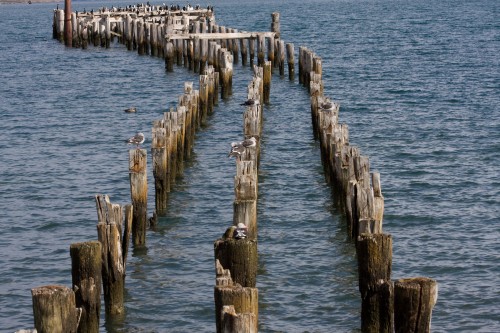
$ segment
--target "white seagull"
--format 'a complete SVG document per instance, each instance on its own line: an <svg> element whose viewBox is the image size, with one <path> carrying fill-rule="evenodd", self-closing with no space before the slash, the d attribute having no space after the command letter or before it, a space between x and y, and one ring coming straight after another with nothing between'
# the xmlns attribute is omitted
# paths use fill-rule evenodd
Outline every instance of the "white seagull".
<svg viewBox="0 0 500 333"><path fill-rule="evenodd" d="M240 142L232 142L231 145L231 149L228 155L228 157L236 157L240 158L242 153L244 153L245 149L251 147L255 147L256 145L256 140L255 136Z"/></svg>
<svg viewBox="0 0 500 333"><path fill-rule="evenodd" d="M137 147L145 141L145 137L143 133L141 132L137 132L133 137L129 138L126 142L129 144L135 144Z"/></svg>

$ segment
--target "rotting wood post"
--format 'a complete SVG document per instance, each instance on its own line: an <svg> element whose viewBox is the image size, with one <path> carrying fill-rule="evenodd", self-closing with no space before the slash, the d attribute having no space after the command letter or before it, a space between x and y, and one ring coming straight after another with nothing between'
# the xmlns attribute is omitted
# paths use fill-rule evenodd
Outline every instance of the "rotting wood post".
<svg viewBox="0 0 500 333"><path fill-rule="evenodd" d="M383 221L384 205L384 198L381 191L380 173L374 171L371 175L371 179L373 194L374 204L373 202L374 209L373 214L373 218L379 226L380 230L382 230Z"/></svg>
<svg viewBox="0 0 500 333"><path fill-rule="evenodd" d="M133 243L135 247L145 246L146 244L147 207L147 153L145 149L131 149L129 152L129 173L130 183L131 201L134 208L133 211L133 222L132 231Z"/></svg>
<svg viewBox="0 0 500 333"><path fill-rule="evenodd" d="M272 70L272 62L270 61L266 61L263 67L263 81L264 91L263 96L264 102L265 104L269 104L270 98L271 82Z"/></svg>
<svg viewBox="0 0 500 333"><path fill-rule="evenodd" d="M132 205L126 205L123 210L120 205L110 203L108 195L95 195L98 218L97 231L102 250L102 278L104 295L105 309L106 316L122 314L124 310L124 293L126 262L132 229L133 211L134 209Z"/></svg>
<svg viewBox="0 0 500 333"><path fill-rule="evenodd" d="M255 53L255 39L254 37L250 37L252 38L248 39L249 47L249 56L250 66L252 66L254 65Z"/></svg>
<svg viewBox="0 0 500 333"><path fill-rule="evenodd" d="M64 286L54 285L49 285L31 289L33 309L34 321L35 330L39 333L76 333L81 315L81 309L76 308L75 295L72 289Z"/></svg>
<svg viewBox="0 0 500 333"><path fill-rule="evenodd" d="M219 89L220 73L215 71L214 74L214 86L213 103L214 105L218 105L219 97Z"/></svg>
<svg viewBox="0 0 500 333"><path fill-rule="evenodd" d="M256 286L256 282L258 263L257 240L248 238L238 239L233 238L233 235L228 235L228 237L216 240L214 244L214 249L215 259L219 260L223 267L230 270L233 281L245 287L250 287L254 288Z"/></svg>
<svg viewBox="0 0 500 333"><path fill-rule="evenodd" d="M100 241L91 241L87 242L70 244L70 253L72 265L72 283L75 294L76 307L81 308L82 312L80 322L78 328L79 333L99 333L99 326L101 299L101 280L102 258L102 250Z"/></svg>
<svg viewBox="0 0 500 333"><path fill-rule="evenodd" d="M438 285L436 281L432 279L423 277L396 280L394 287L394 303L395 333L426 333L430 332L432 310L437 301L438 293Z"/></svg>
<svg viewBox="0 0 500 333"><path fill-rule="evenodd" d="M175 56L174 51L174 49L172 41L168 40L165 45L165 67L168 73L169 72L173 72L174 56Z"/></svg>
<svg viewBox="0 0 500 333"><path fill-rule="evenodd" d="M247 65L248 57L248 49L247 44L248 46L248 40L246 39L241 39L239 40L240 44L240 51L241 53L242 65L245 66Z"/></svg>
<svg viewBox="0 0 500 333"><path fill-rule="evenodd" d="M65 45L68 47L72 47L72 37L73 39L72 32L72 26L71 15L72 11L71 4L71 0L65 0L64 19L64 37Z"/></svg>
<svg viewBox="0 0 500 333"><path fill-rule="evenodd" d="M167 209L167 203L169 188L167 165L167 140L166 129L161 126L161 123L152 128L152 136L151 151L153 171L155 186L155 211L158 216L165 216Z"/></svg>
<svg viewBox="0 0 500 333"><path fill-rule="evenodd" d="M221 332L224 333L257 333L256 326L257 328L256 318L254 314L250 313L236 313L235 309L233 305L226 305L222 307L221 322Z"/></svg>
<svg viewBox="0 0 500 333"><path fill-rule="evenodd" d="M278 51L278 60L279 70L280 76L284 76L285 71L284 67L285 61L285 44L283 40L279 40L278 43L279 46Z"/></svg>
<svg viewBox="0 0 500 333"><path fill-rule="evenodd" d="M394 314L393 287L391 280L392 258L392 239L391 235L385 234L363 234L358 237L356 244L356 249L358 261L359 288L362 300L361 317L361 332L383 332L391 333L393 329Z"/></svg>
<svg viewBox="0 0 500 333"><path fill-rule="evenodd" d="M233 55L233 62L234 64L238 64L239 62L239 43L238 39L233 39L232 41L231 39L232 49L231 51ZM236 29L231 29L232 34L233 33L237 33L239 31Z"/></svg>
<svg viewBox="0 0 500 333"><path fill-rule="evenodd" d="M267 49L268 53L268 57L267 60L271 62L271 71L275 66L275 39L273 38L269 38L267 39L268 45Z"/></svg>
<svg viewBox="0 0 500 333"><path fill-rule="evenodd" d="M136 35L137 43L137 47L138 55L143 55L145 54L145 50L144 45L145 44L144 40L145 22L141 20L137 20L137 37ZM173 45L172 47L172 54L173 52ZM173 54L172 56L172 63L173 61Z"/></svg>
<svg viewBox="0 0 500 333"><path fill-rule="evenodd" d="M244 287L232 281L230 272L228 269L224 269L218 260L216 260L216 284L214 288L214 296L216 319L216 329L217 333L222 332L222 310L225 305L233 305L237 313L251 313L255 318L253 331L257 332L258 326L258 292L257 288Z"/></svg>
<svg viewBox="0 0 500 333"><path fill-rule="evenodd" d="M274 32L275 34L275 38L280 38L280 13L278 12L273 12L271 15L272 17L271 32Z"/></svg>
<svg viewBox="0 0 500 333"><path fill-rule="evenodd" d="M254 148L251 156L252 160L242 161L237 161L237 174L234 179L234 184L235 198L233 206L233 225L237 226L239 223L243 223L247 227L248 231L247 237L251 239L257 239L257 197L258 187L257 172L256 149Z"/></svg>
<svg viewBox="0 0 500 333"><path fill-rule="evenodd" d="M221 79L221 99L225 99L232 95L232 86L233 64L233 57L231 53L225 50L221 51L222 57L221 55L222 62L220 71Z"/></svg>
<svg viewBox="0 0 500 333"><path fill-rule="evenodd" d="M264 66L265 58L265 36L261 34L258 35L257 44L258 42L257 48L257 52L258 66Z"/></svg>
<svg viewBox="0 0 500 333"><path fill-rule="evenodd" d="M200 48L200 38L196 36L195 35L193 42L193 69L194 73L201 73L200 70L201 51ZM196 23L195 27L199 26ZM197 29L196 34L198 31Z"/></svg>
<svg viewBox="0 0 500 333"><path fill-rule="evenodd" d="M208 108L208 94L209 90L208 83L209 79L208 75L200 75L199 78L199 109L201 116L201 123L204 127L205 126L207 122Z"/></svg>

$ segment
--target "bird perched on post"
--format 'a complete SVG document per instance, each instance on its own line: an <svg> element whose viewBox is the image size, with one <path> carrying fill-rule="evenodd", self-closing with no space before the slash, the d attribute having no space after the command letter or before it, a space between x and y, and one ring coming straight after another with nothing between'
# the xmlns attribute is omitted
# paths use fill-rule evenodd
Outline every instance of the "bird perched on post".
<svg viewBox="0 0 500 333"><path fill-rule="evenodd" d="M127 140L125 141L129 144L135 144L138 149L139 145L143 143L145 139L145 137L143 133L141 132L137 132L135 135Z"/></svg>
<svg viewBox="0 0 500 333"><path fill-rule="evenodd" d="M238 157L240 160L242 154L245 152L246 148L253 147L255 147L257 142L255 136L240 142L232 142L231 145L231 149L228 155L228 157Z"/></svg>
<svg viewBox="0 0 500 333"><path fill-rule="evenodd" d="M244 106L250 106L259 105L260 103L260 101L255 99L249 99L239 105Z"/></svg>
<svg viewBox="0 0 500 333"><path fill-rule="evenodd" d="M248 233L248 229L246 225L243 223L238 223L238 224L235 230L234 231L233 238L238 239L242 239L247 238Z"/></svg>

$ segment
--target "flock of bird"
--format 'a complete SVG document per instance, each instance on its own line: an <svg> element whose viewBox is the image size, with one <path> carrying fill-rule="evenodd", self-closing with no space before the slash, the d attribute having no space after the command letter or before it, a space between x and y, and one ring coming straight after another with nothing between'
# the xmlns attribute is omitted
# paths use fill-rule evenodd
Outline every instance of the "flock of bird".
<svg viewBox="0 0 500 333"><path fill-rule="evenodd" d="M231 143L231 148L228 157L236 157L237 159L241 159L241 155L245 152L247 148L256 147L257 141L255 137L251 137L242 141L236 141ZM145 135L141 132L137 132L135 135L126 140L126 143L136 145L137 149L145 140ZM239 105L246 106L252 106L260 104L259 100L249 99ZM124 112L129 113L134 113L138 110L134 107L130 107L124 110ZM330 108L332 107L330 102Z"/></svg>

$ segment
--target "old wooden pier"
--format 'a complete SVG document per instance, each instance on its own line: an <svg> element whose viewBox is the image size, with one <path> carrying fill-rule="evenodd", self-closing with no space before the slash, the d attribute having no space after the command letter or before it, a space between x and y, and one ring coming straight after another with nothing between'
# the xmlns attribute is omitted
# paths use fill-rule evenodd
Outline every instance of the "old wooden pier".
<svg viewBox="0 0 500 333"><path fill-rule="evenodd" d="M197 130L206 123L218 104L219 96L226 98L232 94L233 65L240 62L253 65L253 75L247 87L247 101L243 107L243 134L233 145L232 152L236 160L236 173L234 180L233 220L219 239L214 242L215 275L214 300L217 332L258 332L258 291L256 287L258 260L258 221L257 216L259 164L264 105L269 102L273 69L277 67L282 77L287 60L289 77L292 81L295 75L294 46L281 40L279 14L272 13L271 32L247 32L217 25L213 8L141 5L118 8L103 8L86 12L71 12L71 2L66 0L65 10L55 9L53 20L53 36L69 47L87 48L89 44L108 48L115 37L129 50L164 58L166 72L173 71L175 63L200 74L196 82L186 82L174 108L170 108L161 118L152 121L151 157L155 190L154 215L148 219L152 224L168 210L168 198L172 185L183 171L185 159L190 157ZM418 277L393 281L391 275L393 237L383 232L384 201L379 172L370 172L369 159L350 143L348 125L339 122L340 104L323 94L322 59L306 47L300 47L298 53L299 81L309 92L313 134L320 144L320 152L326 180L333 188L337 202L345 214L350 235L355 243L358 262L359 286L361 297L361 331L366 332L429 332L432 309L437 299L437 282L431 279ZM71 244L73 290L63 286L45 286L32 289L35 328L40 332L98 332L100 311L100 285L103 284L106 317L123 313L126 263L130 239L136 248L146 245L147 223L147 150L137 147L129 151L129 165L131 204L123 206L112 204L107 195L96 195L98 241Z"/></svg>

